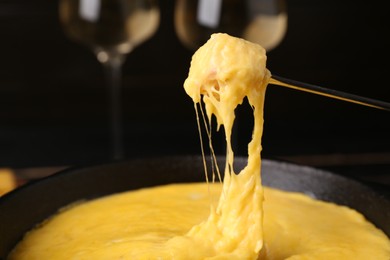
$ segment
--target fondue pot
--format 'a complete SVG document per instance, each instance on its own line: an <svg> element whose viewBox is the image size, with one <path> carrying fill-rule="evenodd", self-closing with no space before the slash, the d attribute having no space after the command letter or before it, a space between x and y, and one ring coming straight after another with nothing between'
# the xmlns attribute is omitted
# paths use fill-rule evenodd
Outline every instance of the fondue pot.
<svg viewBox="0 0 390 260"><path fill-rule="evenodd" d="M31 182L7 194L0 198L0 259L5 259L7 255L26 232L30 230L36 225L55 213L61 208L74 202L111 194L140 188L173 183L184 183L205 181L203 161L201 156L174 156L172 157L157 157L136 158L129 160L98 165L70 168L39 180ZM262 177L263 185L289 191L301 192L320 200L328 201L347 206L360 212L371 222L390 236L390 200L368 187L357 181L325 171L309 167L296 165L289 163L263 159L262 166ZM246 157L237 157L234 165L236 173L246 165ZM221 170L224 166L224 158L217 157Z"/></svg>

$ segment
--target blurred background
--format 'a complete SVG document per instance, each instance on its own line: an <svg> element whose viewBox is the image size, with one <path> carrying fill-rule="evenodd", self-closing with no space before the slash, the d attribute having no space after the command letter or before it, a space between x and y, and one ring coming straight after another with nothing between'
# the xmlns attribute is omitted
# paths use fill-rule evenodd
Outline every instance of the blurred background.
<svg viewBox="0 0 390 260"><path fill-rule="evenodd" d="M123 159L142 156L189 154L200 154L200 148L193 104L182 88L187 75L192 54L212 32L218 31L260 42L267 49L268 67L273 74L363 96L390 102L390 86L386 79L389 68L388 12L384 1L286 0L233 1L221 0L199 1L166 0L158 2L157 27L139 41L133 41L134 45L124 49L121 62L121 107L123 122ZM84 43L66 31L60 17L60 2L44 0L0 0L0 167L14 169L27 179L32 169L41 169L43 175L61 167L102 163L112 160L110 126L110 101L104 62L111 53L109 49L97 58L102 49L91 49L92 43ZM383 111L271 85L267 89L262 157L317 167L383 186L386 191L390 185L390 112ZM236 155L246 155L246 144L250 138L251 116L243 107L237 113L239 125L235 131ZM217 153L224 153L223 141L216 138ZM146 27L143 20L137 21L132 30ZM74 27L87 32L82 22ZM94 12L83 15L93 21ZM116 39L108 34L107 39Z"/></svg>

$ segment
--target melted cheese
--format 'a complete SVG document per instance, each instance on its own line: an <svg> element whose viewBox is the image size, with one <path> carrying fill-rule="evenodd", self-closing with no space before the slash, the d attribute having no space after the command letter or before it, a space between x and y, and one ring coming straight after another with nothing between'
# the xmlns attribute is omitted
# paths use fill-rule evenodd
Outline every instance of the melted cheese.
<svg viewBox="0 0 390 260"><path fill-rule="evenodd" d="M214 115L220 128L223 124L227 147L225 174L223 185L223 191L217 209L211 212L209 217L206 221L195 227L189 232L189 236L203 242L207 237L207 244L211 245L212 253L205 256L222 256L228 259L256 259L263 245L263 232L262 228L263 216L262 206L263 200L263 192L260 175L261 161L260 155L261 151L261 140L263 129L263 108L266 86L270 77L270 73L266 68L266 54L264 49L260 46L247 41L224 34L213 34L205 45L198 49L192 59L189 75L184 84L184 88L195 104L200 103L203 97L209 126ZM231 137L235 116L234 112L237 106L243 103L245 97L253 108L254 124L252 139L248 146L248 165L237 175L234 170L234 152L231 145Z"/></svg>
<svg viewBox="0 0 390 260"><path fill-rule="evenodd" d="M224 126L227 149L224 179L222 184L193 184L171 185L114 195L70 208L50 220L41 227L29 233L11 254L10 259L181 259L367 259L390 259L390 242L384 233L376 228L357 212L348 208L314 200L304 195L263 188L261 184L261 139L263 128L263 110L265 91L271 73L266 68L266 55L263 47L225 34L214 34L207 43L194 54L188 77L184 84L185 91L193 100L196 111L203 100L206 111L205 119L209 138L212 116L216 118L218 127ZM234 112L237 106L243 103L245 97L253 110L254 124L252 140L248 145L248 164L238 174L234 169L234 153L231 143L231 134L235 119ZM210 198L219 198L218 202L210 204Z"/></svg>
<svg viewBox="0 0 390 260"><path fill-rule="evenodd" d="M29 233L8 259L13 260L40 260L44 259L57 260L77 259L81 260L104 259L201 259L198 247L185 247L182 257L176 254L174 258L160 252L166 250L166 243L176 237L183 237L195 225L207 219L210 213L210 197L218 197L223 186L219 184L212 184L210 190L205 182L198 184L175 184L112 195L68 208L47 221L40 227ZM312 199L306 195L281 191L264 187L264 221L263 232L265 241L262 259L363 259L388 260L390 255L390 242L386 235L364 219L361 214L349 208ZM226 256L218 259L232 259ZM209 240L206 235L204 243Z"/></svg>

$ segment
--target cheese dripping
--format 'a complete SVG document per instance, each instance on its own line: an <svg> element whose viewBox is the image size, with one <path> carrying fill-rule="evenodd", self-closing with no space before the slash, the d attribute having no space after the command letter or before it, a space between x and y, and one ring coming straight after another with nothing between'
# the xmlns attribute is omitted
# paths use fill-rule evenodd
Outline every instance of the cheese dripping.
<svg viewBox="0 0 390 260"><path fill-rule="evenodd" d="M266 88L271 74L266 67L266 51L261 46L242 39L230 36L222 33L212 35L205 45L199 48L193 56L188 77L184 84L185 91L193 99L196 111L203 100L209 126L214 114L219 128L224 127L227 151L222 193L216 209L211 211L209 218L204 222L192 228L187 236L203 242L211 247L210 252L214 252L213 256L225 257L229 259L257 259L263 244L263 232L262 228L263 216L263 191L260 172L261 166L261 139L263 131L263 107ZM242 103L246 97L253 110L254 123L252 139L248 145L248 161L246 167L237 174L234 169L234 153L231 143L232 130L235 119L235 109Z"/></svg>

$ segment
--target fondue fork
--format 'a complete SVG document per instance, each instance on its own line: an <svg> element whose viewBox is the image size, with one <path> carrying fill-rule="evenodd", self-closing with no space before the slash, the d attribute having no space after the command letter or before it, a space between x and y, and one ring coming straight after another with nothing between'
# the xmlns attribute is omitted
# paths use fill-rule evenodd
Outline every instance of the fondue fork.
<svg viewBox="0 0 390 260"><path fill-rule="evenodd" d="M377 100L356 95L344 92L326 88L315 85L302 82L285 78L280 76L272 75L269 82L271 84L285 87L298 90L315 94L332 98L349 102L365 106L371 107L388 111L390 111L390 103L385 102Z"/></svg>

